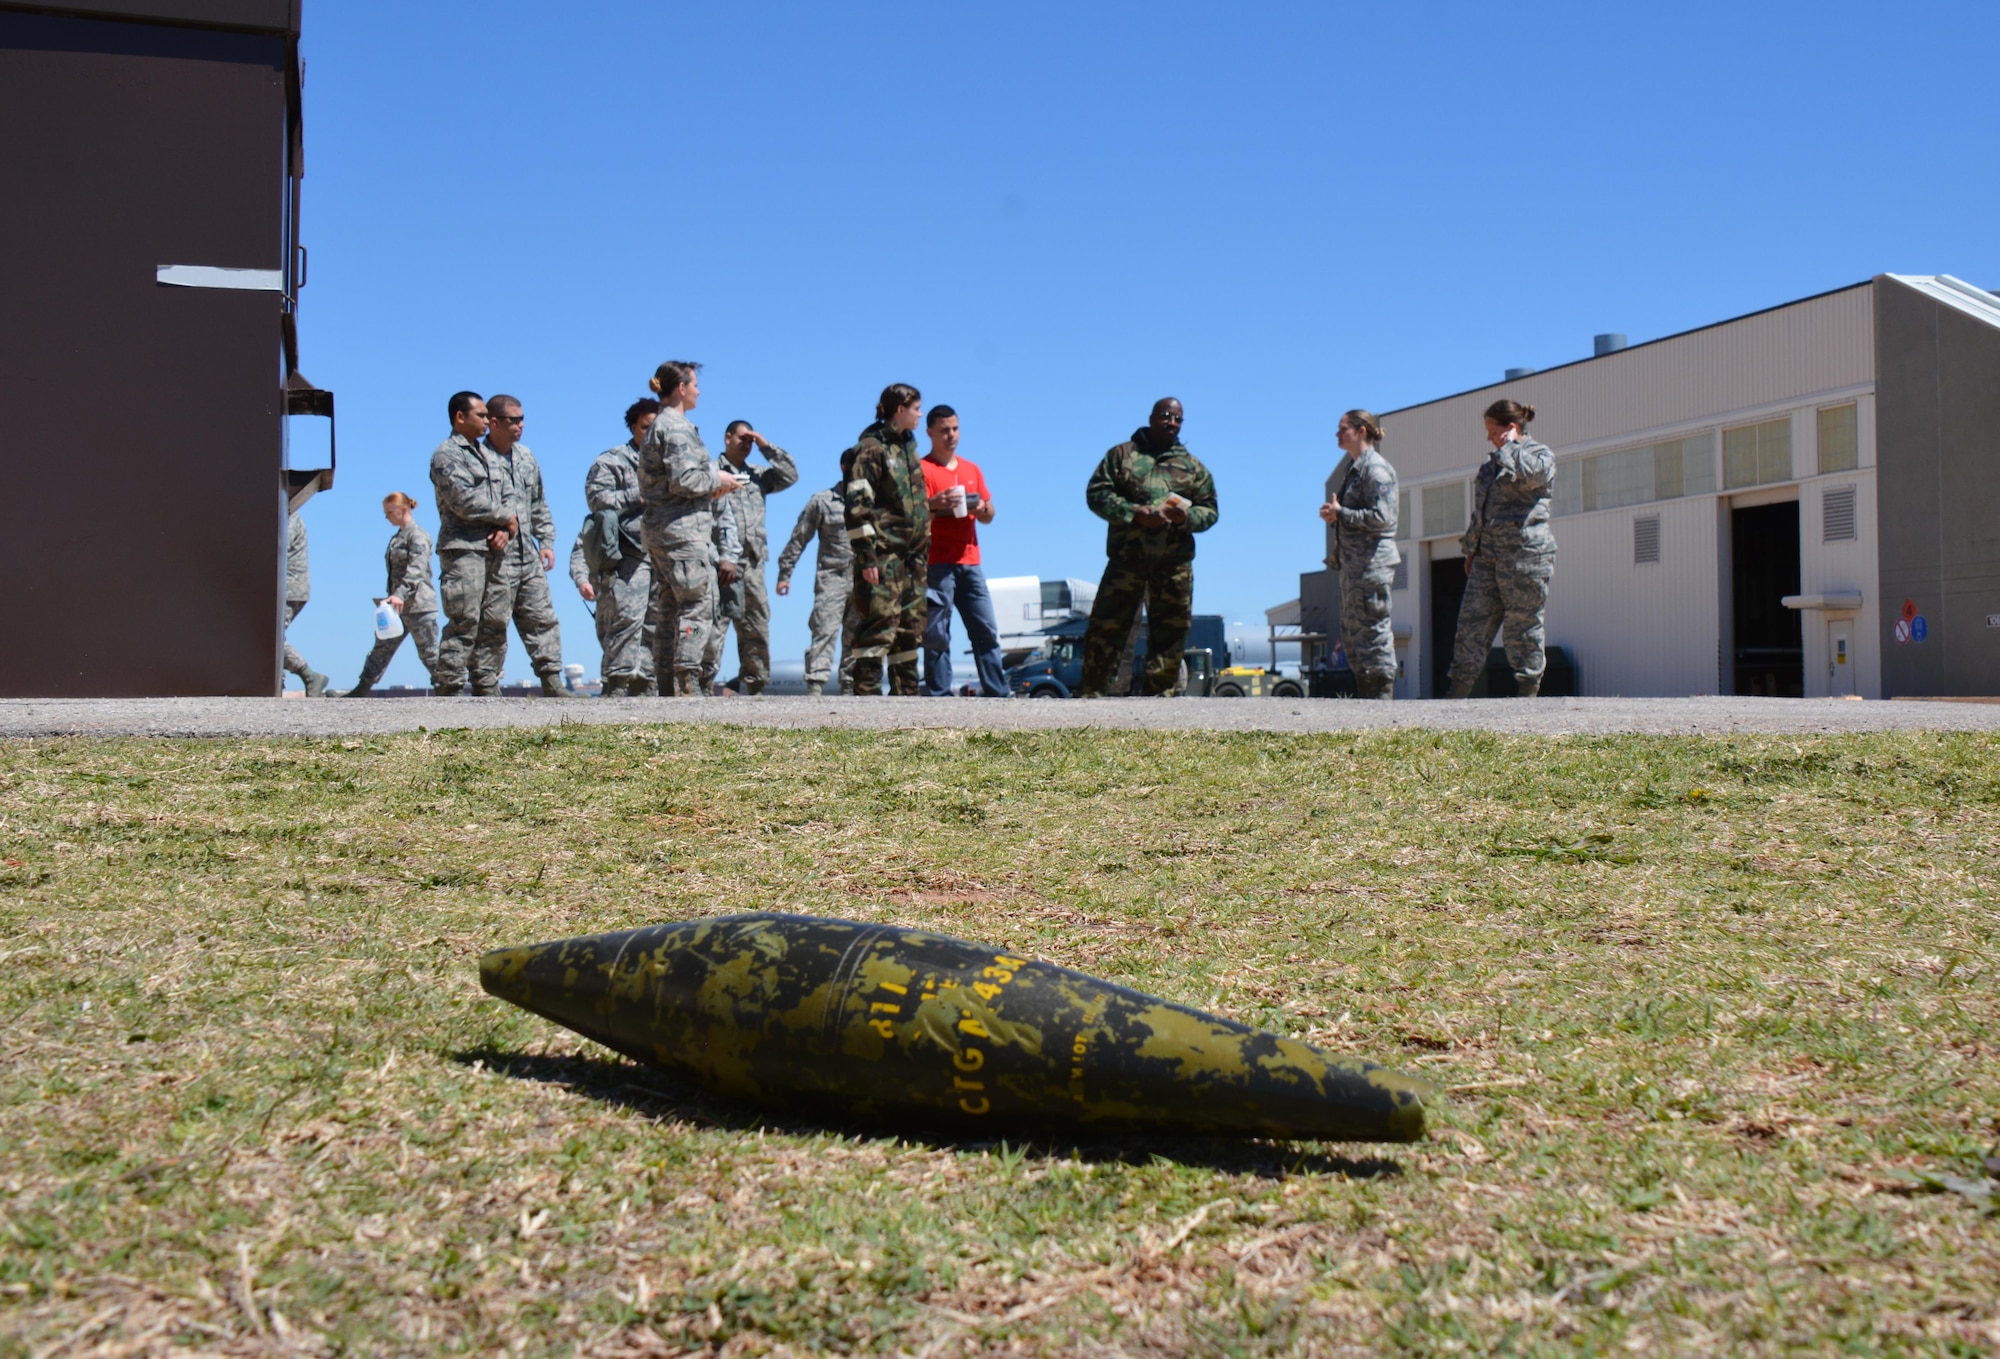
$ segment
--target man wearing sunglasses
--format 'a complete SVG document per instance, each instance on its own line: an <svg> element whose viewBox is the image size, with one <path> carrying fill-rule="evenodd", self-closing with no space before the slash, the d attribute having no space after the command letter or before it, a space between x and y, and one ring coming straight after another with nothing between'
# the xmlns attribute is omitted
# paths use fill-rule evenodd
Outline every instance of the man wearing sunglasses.
<svg viewBox="0 0 2000 1359"><path fill-rule="evenodd" d="M518 398L497 394L488 400L489 429L481 447L492 467L496 497L517 527L513 533L501 528L488 536L489 559L471 670L474 694L499 692L507 645L507 625L511 617L540 681L543 696L561 698L572 696L563 683L560 632L545 574L554 564L554 525L537 459L520 439L526 422Z"/></svg>

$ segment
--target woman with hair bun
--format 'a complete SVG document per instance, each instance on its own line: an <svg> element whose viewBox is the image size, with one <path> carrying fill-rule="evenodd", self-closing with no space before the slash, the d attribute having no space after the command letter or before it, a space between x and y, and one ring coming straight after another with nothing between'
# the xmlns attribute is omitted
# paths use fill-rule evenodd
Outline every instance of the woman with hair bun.
<svg viewBox="0 0 2000 1359"><path fill-rule="evenodd" d="M1357 408L1342 415L1335 437L1349 464L1335 498L1320 507L1320 516L1333 529L1333 561L1338 562L1342 637L1348 663L1356 679L1358 697L1370 700L1392 699L1396 672L1390 601L1394 570L1400 559L1395 543L1398 509L1398 477L1378 449L1383 433L1377 416Z"/></svg>
<svg viewBox="0 0 2000 1359"><path fill-rule="evenodd" d="M432 581L432 542L412 516L419 502L400 490L383 498L384 516L396 529L386 549L387 593L383 601L400 614L405 630L396 637L377 640L365 661L356 684L345 697L367 697L382 676L407 635L412 640L429 677L436 670L439 635L437 616L440 601Z"/></svg>
<svg viewBox="0 0 2000 1359"><path fill-rule="evenodd" d="M1556 547L1549 525L1554 462L1551 450L1525 433L1536 413L1534 407L1503 398L1484 411L1485 434L1493 449L1477 474L1469 526L1462 538L1468 581L1459 614L1447 698L1468 698L1486 661L1494 633L1498 628L1520 698L1538 697L1545 665L1544 616Z"/></svg>
<svg viewBox="0 0 2000 1359"><path fill-rule="evenodd" d="M714 541L720 501L744 483L718 468L688 415L698 406L700 364L690 361L663 362L649 383L662 407L640 446L638 475L643 511L641 528L659 604L654 636L656 677L661 696L700 697L700 671L718 603L718 557Z"/></svg>

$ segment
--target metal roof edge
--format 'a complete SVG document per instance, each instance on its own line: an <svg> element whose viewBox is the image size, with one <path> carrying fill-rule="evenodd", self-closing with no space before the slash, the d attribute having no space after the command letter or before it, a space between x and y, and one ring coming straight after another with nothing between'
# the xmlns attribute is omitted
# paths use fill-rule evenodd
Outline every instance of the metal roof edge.
<svg viewBox="0 0 2000 1359"><path fill-rule="evenodd" d="M1995 327L2000 328L2000 298L1951 275L1906 275L1886 274L1882 276Z"/></svg>
<svg viewBox="0 0 2000 1359"><path fill-rule="evenodd" d="M297 38L301 27L301 0L0 0L0 10L170 27L281 34Z"/></svg>
<svg viewBox="0 0 2000 1359"><path fill-rule="evenodd" d="M1380 418L1416 410L1476 393L1503 387L1592 362L1610 360L1649 347L1858 289L1872 286L1876 280L1871 278L1696 327L1637 343L1604 355L1591 355L1547 368L1539 369L1525 378L1500 380L1382 412Z"/></svg>

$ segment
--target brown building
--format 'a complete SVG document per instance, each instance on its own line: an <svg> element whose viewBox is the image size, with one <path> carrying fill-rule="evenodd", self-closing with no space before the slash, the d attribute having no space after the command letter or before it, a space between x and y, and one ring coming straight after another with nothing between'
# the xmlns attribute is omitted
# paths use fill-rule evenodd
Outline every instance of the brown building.
<svg viewBox="0 0 2000 1359"><path fill-rule="evenodd" d="M306 261L297 236L302 143L299 0L132 0L29 4L0 0L0 176L9 206L0 216L0 493L14 520L4 537L6 646L0 650L0 696L272 695L280 691L286 510L332 483L331 398L299 376L295 314ZM317 427L317 453L288 458L288 423Z"/></svg>

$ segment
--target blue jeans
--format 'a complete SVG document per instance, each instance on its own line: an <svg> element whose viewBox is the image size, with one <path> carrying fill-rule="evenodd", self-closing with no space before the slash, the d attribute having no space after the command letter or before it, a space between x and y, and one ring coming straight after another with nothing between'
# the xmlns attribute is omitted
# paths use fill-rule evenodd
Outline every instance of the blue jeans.
<svg viewBox="0 0 2000 1359"><path fill-rule="evenodd" d="M932 696L947 696L952 693L951 622L954 605L963 618L979 676L983 697L1008 697L994 607L980 565L929 564L927 575L927 619L924 633L925 669L923 693Z"/></svg>

